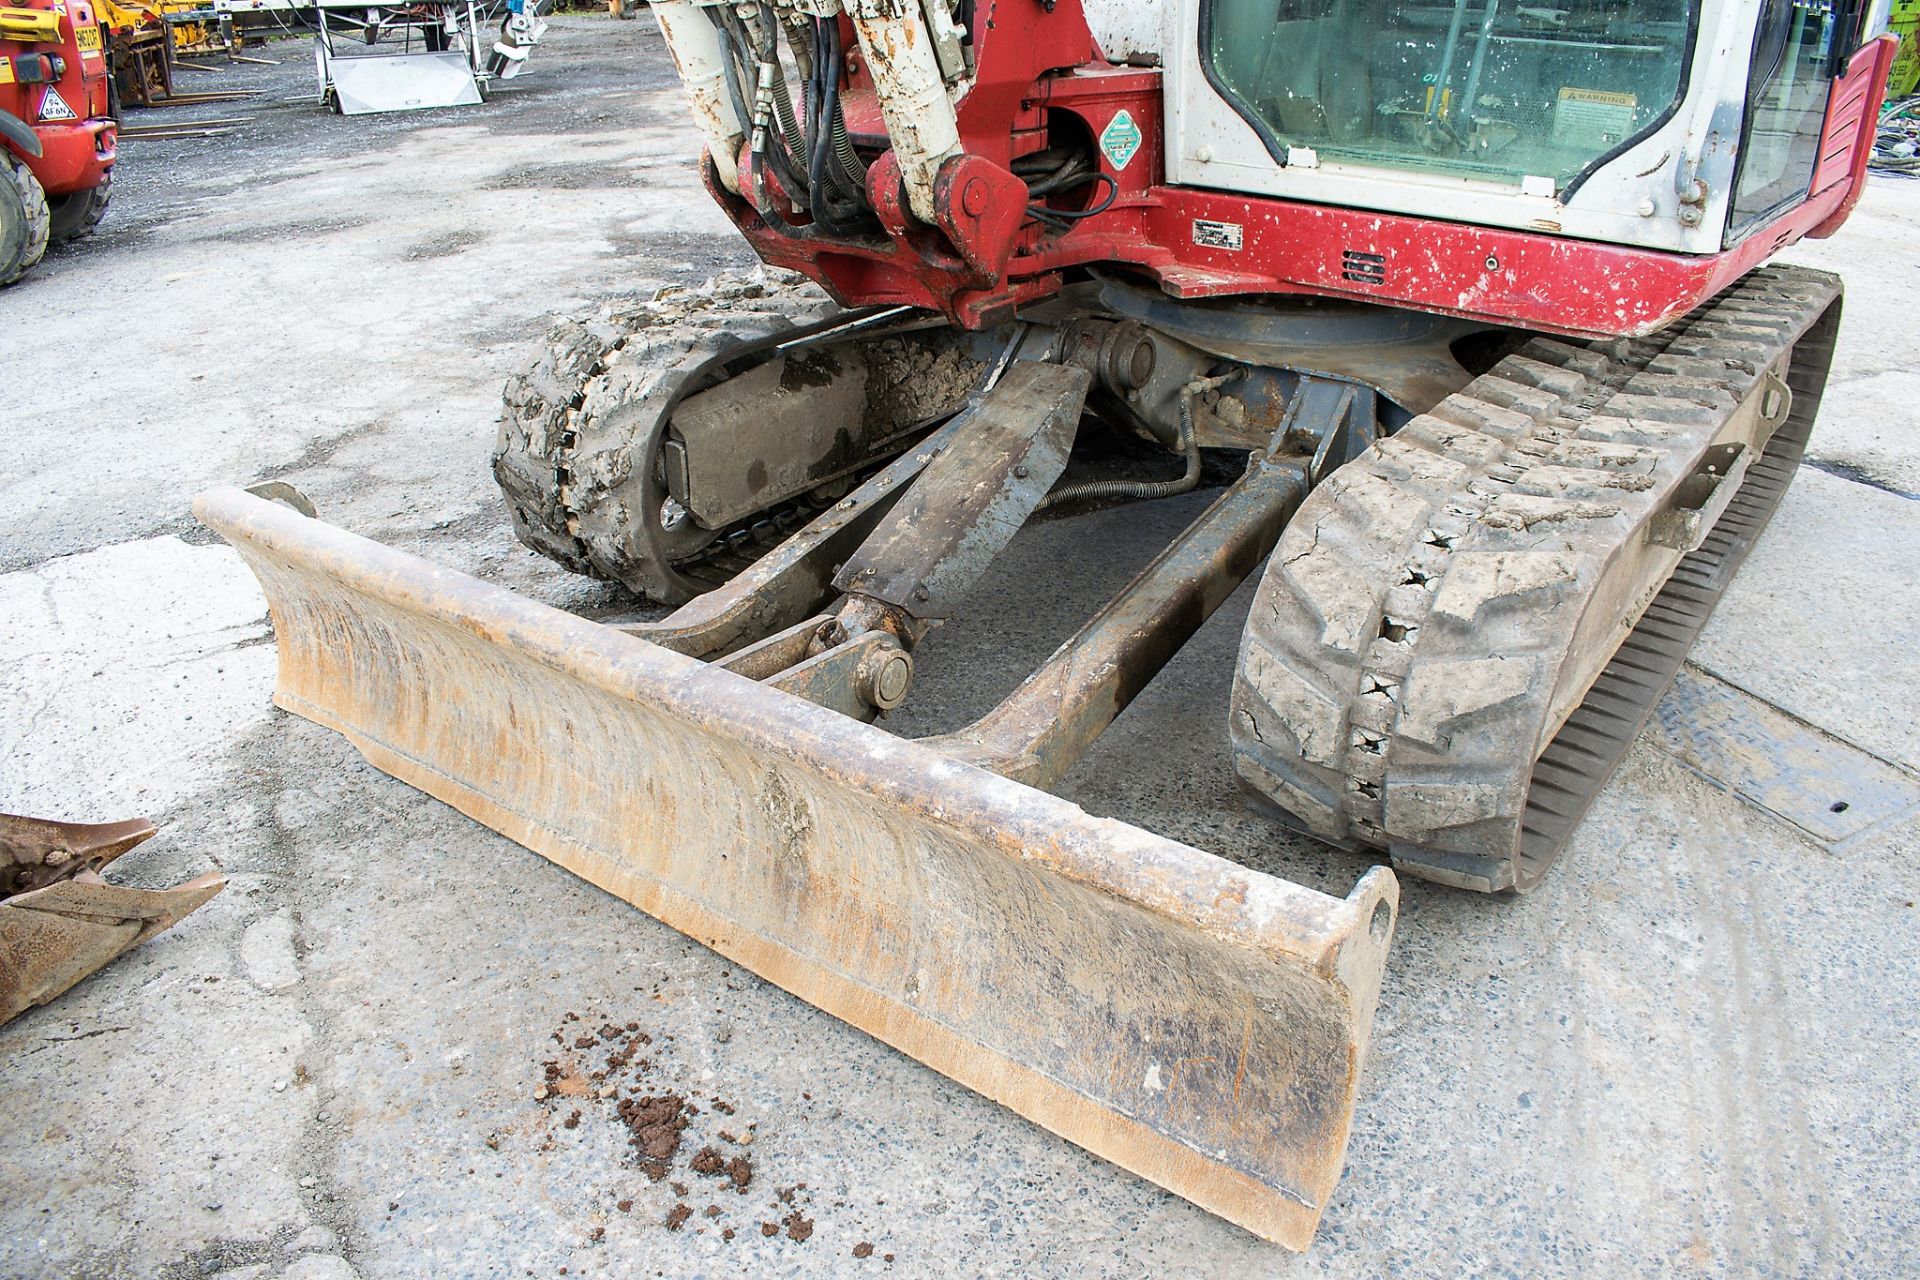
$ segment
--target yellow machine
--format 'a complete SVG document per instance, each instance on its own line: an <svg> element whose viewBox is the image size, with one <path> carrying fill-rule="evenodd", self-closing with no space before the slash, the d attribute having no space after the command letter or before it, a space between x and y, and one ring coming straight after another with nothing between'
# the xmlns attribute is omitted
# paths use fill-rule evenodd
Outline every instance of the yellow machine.
<svg viewBox="0 0 1920 1280"><path fill-rule="evenodd" d="M122 101L134 105L149 105L173 96L174 55L226 48L218 24L207 20L181 21L172 15L204 12L207 5L189 0L101 0L95 8L101 23L111 37L115 82Z"/></svg>

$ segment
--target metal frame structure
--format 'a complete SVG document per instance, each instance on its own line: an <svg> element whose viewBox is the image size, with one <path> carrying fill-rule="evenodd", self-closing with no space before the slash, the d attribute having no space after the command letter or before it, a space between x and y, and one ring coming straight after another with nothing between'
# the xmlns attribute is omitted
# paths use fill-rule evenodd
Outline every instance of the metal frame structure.
<svg viewBox="0 0 1920 1280"><path fill-rule="evenodd" d="M485 100L484 82L490 78L480 39L481 6L473 0L425 4L425 16L407 11L396 17L370 10L362 27L368 52L344 56L336 47L335 21L328 16L337 6L323 1L314 5L316 69L319 101L346 115L476 104ZM378 49L380 36L397 30L402 33L400 50ZM423 36L428 27L445 31L449 21L454 26L436 49ZM422 33L422 48L414 48L416 31Z"/></svg>

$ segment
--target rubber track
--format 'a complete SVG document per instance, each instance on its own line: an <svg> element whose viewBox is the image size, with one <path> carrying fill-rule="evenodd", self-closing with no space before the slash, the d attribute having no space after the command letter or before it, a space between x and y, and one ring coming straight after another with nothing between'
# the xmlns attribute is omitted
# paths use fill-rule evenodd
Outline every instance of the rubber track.
<svg viewBox="0 0 1920 1280"><path fill-rule="evenodd" d="M823 293L805 281L779 281L758 268L716 278L697 289L664 291L646 303L607 308L592 320L561 319L548 331L546 349L532 369L508 380L492 465L521 542L572 570L617 582L662 604L677 604L689 594L678 579L702 559L724 560L753 538L751 528L729 529L685 560L663 565L643 532L659 513L643 511L641 473L653 460L639 458L659 419L679 397L687 378L717 354L821 318L835 309Z"/></svg>
<svg viewBox="0 0 1920 1280"><path fill-rule="evenodd" d="M1389 850L1396 865L1415 875L1481 890L1528 889L1546 871L1639 730L1789 481L1818 407L1838 316L1839 281L1826 274L1776 266L1750 275L1720 298L1654 338L1589 345L1539 338L1333 475L1308 498L1269 562L1242 640L1229 724L1241 779L1297 825L1336 844ZM1702 547L1681 562L1576 710L1544 749L1551 699L1572 638L1615 553L1690 471L1709 440L1783 353L1792 349L1793 410Z"/></svg>

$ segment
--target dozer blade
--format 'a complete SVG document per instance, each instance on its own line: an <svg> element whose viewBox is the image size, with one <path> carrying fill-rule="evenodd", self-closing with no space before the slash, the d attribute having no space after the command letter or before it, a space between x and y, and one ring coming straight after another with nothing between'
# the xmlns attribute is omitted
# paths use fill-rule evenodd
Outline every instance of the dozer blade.
<svg viewBox="0 0 1920 1280"><path fill-rule="evenodd" d="M1059 1134L1262 1236L1299 1249L1308 1243L1340 1170L1398 895L1391 872L1373 870L1342 901L1113 820L740 676L379 545L238 491L204 494L194 509L249 562L270 601L279 648L278 705L343 733L380 769L429 792L801 997Z"/></svg>
<svg viewBox="0 0 1920 1280"><path fill-rule="evenodd" d="M32 1007L49 1002L120 955L167 928L217 894L226 880L213 873L163 891L111 885L97 874L98 869L155 834L155 828L146 818L106 824L72 824L0 813L0 873L4 873L6 898L0 902L0 1024Z"/></svg>

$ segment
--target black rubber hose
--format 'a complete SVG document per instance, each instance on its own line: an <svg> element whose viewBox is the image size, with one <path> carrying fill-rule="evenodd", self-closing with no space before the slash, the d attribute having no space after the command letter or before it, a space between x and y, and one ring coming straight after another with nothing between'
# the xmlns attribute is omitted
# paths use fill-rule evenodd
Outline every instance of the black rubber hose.
<svg viewBox="0 0 1920 1280"><path fill-rule="evenodd" d="M1036 508L1036 514L1076 501L1111 498L1154 499L1179 495L1197 488L1202 472L1202 455L1196 440L1192 412L1192 401L1199 384L1190 384L1181 390L1178 403L1178 444L1185 457L1185 469L1180 477L1164 481L1098 480L1069 485L1050 492Z"/></svg>
<svg viewBox="0 0 1920 1280"><path fill-rule="evenodd" d="M830 19L821 19L816 28L815 62L822 74L819 108L821 123L812 135L809 161L810 207L816 221L829 230L843 234L856 230L866 206L864 190L854 191L837 155L830 157L835 134L845 135L838 97L839 39L837 25ZM837 128L824 124L831 119Z"/></svg>
<svg viewBox="0 0 1920 1280"><path fill-rule="evenodd" d="M852 148L839 96L839 70L842 49L837 21L831 18L822 20L824 51L824 93L821 116L826 123L828 136L822 140L823 147L831 146L835 165L825 171L828 180L849 206L855 218L869 206L865 186L866 168Z"/></svg>
<svg viewBox="0 0 1920 1280"><path fill-rule="evenodd" d="M809 208L817 225L836 232L841 229L840 221L831 206L829 184L825 177L829 132L824 126L825 112L828 102L827 89L816 80L815 101L819 116L808 124L808 162ZM826 47L821 25L817 20L814 32L815 68L824 66Z"/></svg>
<svg viewBox="0 0 1920 1280"><path fill-rule="evenodd" d="M751 112L739 81L739 70L732 33L729 29L726 20L731 14L720 7L709 7L704 10L719 34L723 48L722 66L725 80L737 119L743 128L751 129Z"/></svg>
<svg viewBox="0 0 1920 1280"><path fill-rule="evenodd" d="M832 143L839 166L836 176L846 180L839 188L861 207L867 206L866 187L867 166L860 160L852 145L839 99L840 64L842 49L837 19L829 18L821 20L825 30L827 54L825 76L826 102L823 114L832 135Z"/></svg>
<svg viewBox="0 0 1920 1280"><path fill-rule="evenodd" d="M760 50L747 31L744 23L730 6L716 6L709 9L723 36L723 41L730 55L725 64L730 91L735 98L743 126L752 130L753 112L744 108L745 88L743 81L755 83L752 72L754 60L760 57ZM772 166L789 197L804 202L808 190L805 175L782 142L779 146L768 145L764 154L767 164ZM754 204L763 217L770 220L769 207L756 198ZM773 97L776 113L784 95L784 86L776 79L776 86L782 90ZM769 132L777 134L779 130L770 124ZM791 107L789 101L786 114L791 120Z"/></svg>
<svg viewBox="0 0 1920 1280"><path fill-rule="evenodd" d="M794 150L795 140L801 140L803 136L793 109L790 93L778 55L778 24L771 4L761 3L761 26L764 33L764 46L756 55L773 67L771 94L780 147L789 168L796 177L805 175L807 167ZM801 150L805 150L805 142L801 141Z"/></svg>

